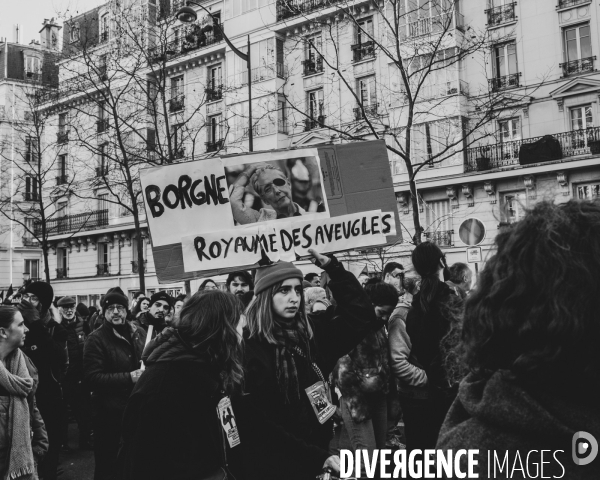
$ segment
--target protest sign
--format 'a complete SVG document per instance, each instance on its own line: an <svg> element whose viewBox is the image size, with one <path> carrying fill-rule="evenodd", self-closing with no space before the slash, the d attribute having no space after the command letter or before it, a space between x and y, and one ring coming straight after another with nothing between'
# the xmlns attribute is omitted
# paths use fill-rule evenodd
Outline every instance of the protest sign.
<svg viewBox="0 0 600 480"><path fill-rule="evenodd" d="M225 273L240 268L251 268L266 258L272 261L291 260L308 255L308 247L324 253L396 242L399 222L387 152L383 140L233 155L142 170L141 179L158 281L165 283Z"/></svg>

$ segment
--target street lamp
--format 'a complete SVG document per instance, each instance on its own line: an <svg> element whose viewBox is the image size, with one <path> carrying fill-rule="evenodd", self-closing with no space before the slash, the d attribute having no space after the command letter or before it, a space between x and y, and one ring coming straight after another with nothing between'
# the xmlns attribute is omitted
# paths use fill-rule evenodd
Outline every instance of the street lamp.
<svg viewBox="0 0 600 480"><path fill-rule="evenodd" d="M197 12L189 5L194 5L203 9L213 20L214 27L219 30L223 38L231 49L237 56L246 61L248 76L248 96L249 128L248 138L249 142L249 152L253 151L252 97L251 63L250 48L250 35L247 36L247 54L242 52L232 44L228 37L224 33L220 23L214 22L214 18L211 12L202 5L193 1L187 1L185 6L180 9L175 16L183 23L192 23L197 20Z"/></svg>

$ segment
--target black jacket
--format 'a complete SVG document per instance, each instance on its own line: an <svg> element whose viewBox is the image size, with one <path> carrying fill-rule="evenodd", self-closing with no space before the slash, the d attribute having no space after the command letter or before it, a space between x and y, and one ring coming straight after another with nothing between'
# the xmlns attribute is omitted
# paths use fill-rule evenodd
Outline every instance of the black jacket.
<svg viewBox="0 0 600 480"><path fill-rule="evenodd" d="M245 344L245 390L248 394L245 399L251 409L263 414L262 422L270 426L256 433L256 438L246 444L244 471L248 478L264 480L272 478L302 479L311 478L320 473L323 463L329 455L328 445L332 435L333 423L331 419L321 425L318 421L304 389L321 380L303 358L295 355L301 398L285 405L277 384L274 345L250 337ZM336 307L309 317L314 334L315 348L313 352L313 358L326 380L340 358L348 353L370 333L383 327L383 323L377 320L373 307L358 280L334 258L325 269L331 279L329 286L337 303Z"/></svg>
<svg viewBox="0 0 600 480"><path fill-rule="evenodd" d="M61 324L57 324L54 320L49 320L45 325L40 316L39 311L28 302L24 300L18 307L24 318L28 330L22 350L31 360L37 369L39 377L39 384L36 395L39 404L46 404L61 401L62 397L61 383L68 368L68 356L66 344L67 340L67 331Z"/></svg>
<svg viewBox="0 0 600 480"><path fill-rule="evenodd" d="M120 415L124 409L128 398L134 386L130 373L140 367L140 362L146 336L144 331L127 322L131 337L132 343L116 333L109 321L89 335L85 344L83 361L84 378L92 392L93 405L96 411L113 412Z"/></svg>
<svg viewBox="0 0 600 480"><path fill-rule="evenodd" d="M69 365L66 376L66 380L71 381L81 381L83 377L83 352L85 340L84 325L84 321L76 314L75 318L69 323L64 319L62 324L66 330L67 336L67 344L69 359Z"/></svg>
<svg viewBox="0 0 600 480"><path fill-rule="evenodd" d="M144 353L146 369L138 381L129 400L123 417L122 446L119 456L120 480L195 480L205 478L225 464L220 431L221 427L216 410L218 402L222 397L219 387L219 369L214 368L210 363L193 352L189 353L171 328L150 344ZM227 459L230 464L240 457L243 444L227 449ZM235 417L239 416L234 403L233 410Z"/></svg>

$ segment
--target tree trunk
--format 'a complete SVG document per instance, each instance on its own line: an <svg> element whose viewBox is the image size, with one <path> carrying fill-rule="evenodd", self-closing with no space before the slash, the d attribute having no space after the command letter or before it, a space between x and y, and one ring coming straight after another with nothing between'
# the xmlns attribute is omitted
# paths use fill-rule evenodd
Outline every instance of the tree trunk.
<svg viewBox="0 0 600 480"><path fill-rule="evenodd" d="M412 164L410 162L406 162L408 177L409 175L409 185L411 196L411 200L413 219L413 223L415 230L413 241L415 245L419 245L421 242L422 227L420 223L419 210L418 196L417 194L416 183L414 179Z"/></svg>
<svg viewBox="0 0 600 480"><path fill-rule="evenodd" d="M46 282L50 284L51 283L50 278L49 268L48 251L48 244L46 239L44 238L42 242L43 257L44 263L44 270L45 274Z"/></svg>

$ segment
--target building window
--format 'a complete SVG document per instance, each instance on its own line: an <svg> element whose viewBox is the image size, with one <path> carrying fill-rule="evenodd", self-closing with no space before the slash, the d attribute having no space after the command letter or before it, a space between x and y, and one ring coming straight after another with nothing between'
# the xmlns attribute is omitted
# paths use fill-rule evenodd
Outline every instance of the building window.
<svg viewBox="0 0 600 480"><path fill-rule="evenodd" d="M580 185L577 186L577 198L581 200L595 200L600 198L600 183L590 183L592 184Z"/></svg>
<svg viewBox="0 0 600 480"><path fill-rule="evenodd" d="M324 126L325 116L323 115L324 111L324 98L323 89L317 89L319 90L314 90L307 93L307 115L309 118L305 119L305 130L310 130L316 128L321 128Z"/></svg>
<svg viewBox="0 0 600 480"><path fill-rule="evenodd" d="M490 80L492 91L496 91L519 86L519 76L516 49L516 42L507 43L495 46L493 50L493 78Z"/></svg>
<svg viewBox="0 0 600 480"><path fill-rule="evenodd" d="M38 81L41 80L41 72L42 74L41 65L41 59L37 57L29 56L25 56L25 78Z"/></svg>
<svg viewBox="0 0 600 480"><path fill-rule="evenodd" d="M424 234L425 238L441 246L452 246L452 218L450 202L447 198L443 200L424 202L426 222L426 228Z"/></svg>
<svg viewBox="0 0 600 480"><path fill-rule="evenodd" d="M303 73L305 76L323 72L322 43L321 33L305 38L305 58L303 64Z"/></svg>
<svg viewBox="0 0 600 480"><path fill-rule="evenodd" d="M505 119L498 122L499 128L499 138L502 158L507 160L512 159L518 159L519 155L519 150L521 145L520 140L521 140L520 123L519 118L512 118L508 119Z"/></svg>
<svg viewBox="0 0 600 480"><path fill-rule="evenodd" d="M110 273L109 268L110 264L109 257L110 248L108 243L98 243L98 268L97 275L105 275Z"/></svg>
<svg viewBox="0 0 600 480"><path fill-rule="evenodd" d="M182 110L184 106L184 82L183 84L184 76L179 76L177 77L171 78L170 101L169 108L171 112L174 112Z"/></svg>
<svg viewBox="0 0 600 480"><path fill-rule="evenodd" d="M65 248L57 248L57 274L56 278L58 279L67 278L68 266L68 250Z"/></svg>
<svg viewBox="0 0 600 480"><path fill-rule="evenodd" d="M564 35L566 62L577 61L582 59L592 57L592 52L590 30L589 24L566 28L564 31Z"/></svg>
<svg viewBox="0 0 600 480"><path fill-rule="evenodd" d="M206 91L207 97L207 101L217 101L222 99L222 67L220 64L209 67L208 76L208 85Z"/></svg>
<svg viewBox="0 0 600 480"><path fill-rule="evenodd" d="M80 36L80 28L78 23L74 23L70 24L70 33L69 31L70 42L74 42L79 40Z"/></svg>
<svg viewBox="0 0 600 480"><path fill-rule="evenodd" d="M37 153L37 142L35 137L30 136L26 136L25 141L25 151L24 158L26 162L30 162L33 160L37 161L39 156L34 153Z"/></svg>
<svg viewBox="0 0 600 480"><path fill-rule="evenodd" d="M97 197L97 201L98 209L99 211L108 210L109 208L108 193L103 193L105 194L99 194Z"/></svg>
<svg viewBox="0 0 600 480"><path fill-rule="evenodd" d="M359 120L365 116L372 116L377 114L377 108L378 106L377 101L375 75L364 77L357 80L357 94L360 106L354 109L355 120Z"/></svg>
<svg viewBox="0 0 600 480"><path fill-rule="evenodd" d="M101 16L100 21L100 43L108 41L109 37L110 26L109 19L109 15L110 14L106 13Z"/></svg>
<svg viewBox="0 0 600 480"><path fill-rule="evenodd" d="M58 123L57 144L63 144L68 141L69 127L69 121L68 112L58 114Z"/></svg>
<svg viewBox="0 0 600 480"><path fill-rule="evenodd" d="M67 160L67 154L62 154L58 156L58 163L57 167L58 167L57 185L65 184L68 182L67 173L67 167L68 169Z"/></svg>
<svg viewBox="0 0 600 480"><path fill-rule="evenodd" d="M40 279L39 260L37 259L24 259L24 273L29 273L31 281L36 281Z"/></svg>
<svg viewBox="0 0 600 480"><path fill-rule="evenodd" d="M223 143L222 134L222 119L221 115L217 115L209 117L207 125L207 133L206 152L213 152L217 151L221 148Z"/></svg>
<svg viewBox="0 0 600 480"><path fill-rule="evenodd" d="M352 46L353 56L353 61L356 62L369 58L373 58L375 54L373 38L374 33L373 26L373 18L369 18L358 21L357 24L355 36L355 42Z"/></svg>
<svg viewBox="0 0 600 480"><path fill-rule="evenodd" d="M282 133L286 134L288 133L287 120L287 115L286 100L278 100L278 133Z"/></svg>
<svg viewBox="0 0 600 480"><path fill-rule="evenodd" d="M183 144L183 124L177 124L171 126L171 138L173 153L175 159L183 158L185 155L185 150Z"/></svg>
<svg viewBox="0 0 600 480"><path fill-rule="evenodd" d="M38 187L37 178L33 176L25 176L25 201L38 201Z"/></svg>
<svg viewBox="0 0 600 480"><path fill-rule="evenodd" d="M580 130L592 127L594 126L592 110L592 105L586 105L585 106L575 107L570 109L571 123L571 131Z"/></svg>
<svg viewBox="0 0 600 480"><path fill-rule="evenodd" d="M502 214L504 222L510 224L514 223L522 219L525 214L525 209L527 206L527 196L525 191L506 193L502 195Z"/></svg>

